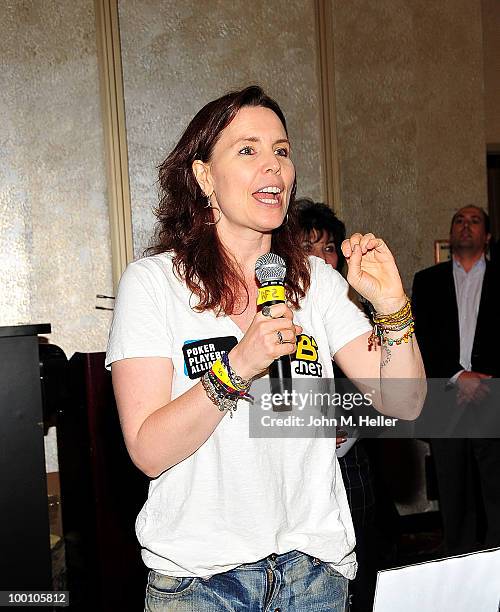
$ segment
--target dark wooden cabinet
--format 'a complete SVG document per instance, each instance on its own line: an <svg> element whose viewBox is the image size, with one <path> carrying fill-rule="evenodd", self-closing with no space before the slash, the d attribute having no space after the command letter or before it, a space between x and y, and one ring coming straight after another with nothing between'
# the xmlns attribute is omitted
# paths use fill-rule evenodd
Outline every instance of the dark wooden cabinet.
<svg viewBox="0 0 500 612"><path fill-rule="evenodd" d="M43 418L38 341L38 333L50 333L50 324L0 327L0 581L0 590L52 590L52 581L44 442Z"/></svg>
<svg viewBox="0 0 500 612"><path fill-rule="evenodd" d="M149 480L132 464L124 444L112 390L110 373L104 369L104 353L77 353L69 361L69 373L72 403L58 415L57 427L63 527L65 538L68 588L72 599L72 610L119 612L143 610L146 572L140 556L140 549L135 536L135 519L146 499Z"/></svg>

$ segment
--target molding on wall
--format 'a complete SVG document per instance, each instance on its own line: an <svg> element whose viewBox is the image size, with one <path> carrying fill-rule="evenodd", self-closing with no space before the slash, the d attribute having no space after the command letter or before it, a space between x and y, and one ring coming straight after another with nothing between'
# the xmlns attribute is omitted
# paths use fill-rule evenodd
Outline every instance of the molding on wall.
<svg viewBox="0 0 500 612"><path fill-rule="evenodd" d="M97 49L100 78L104 133L111 243L113 283L115 291L119 280L127 264L133 260L132 224L129 180L124 97L118 12L118 0L94 0L96 21Z"/></svg>
<svg viewBox="0 0 500 612"><path fill-rule="evenodd" d="M323 179L323 191L325 202L332 207L339 216L342 214L342 205L340 183L340 170L338 150L335 93L335 80L333 30L333 0L314 0L315 10L317 51L320 94L320 139L322 147Z"/></svg>

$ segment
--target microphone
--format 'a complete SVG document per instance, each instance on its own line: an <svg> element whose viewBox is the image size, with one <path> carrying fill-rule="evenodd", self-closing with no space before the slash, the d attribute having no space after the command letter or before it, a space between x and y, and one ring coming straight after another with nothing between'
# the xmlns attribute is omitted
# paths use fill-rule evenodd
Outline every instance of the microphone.
<svg viewBox="0 0 500 612"><path fill-rule="evenodd" d="M255 265L256 275L260 285L257 301L257 305L260 310L266 305L270 306L274 304L285 302L285 296L284 279L286 275L286 266L284 260L278 255L271 253L267 253L258 258ZM279 412L292 410L290 399L284 392L292 393L291 368L290 355L283 355L271 363L269 367L270 387L272 395L281 395L281 401L277 400L276 404L273 403L273 411Z"/></svg>

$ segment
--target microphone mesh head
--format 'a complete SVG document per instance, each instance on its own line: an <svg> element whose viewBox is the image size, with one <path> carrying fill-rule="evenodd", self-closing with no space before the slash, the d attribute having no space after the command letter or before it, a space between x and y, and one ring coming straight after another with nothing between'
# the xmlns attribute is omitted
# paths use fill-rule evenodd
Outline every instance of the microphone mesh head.
<svg viewBox="0 0 500 612"><path fill-rule="evenodd" d="M286 275L286 266L284 260L279 256L273 253L268 253L260 256L257 260L255 265L256 275L260 283L274 281L283 282Z"/></svg>

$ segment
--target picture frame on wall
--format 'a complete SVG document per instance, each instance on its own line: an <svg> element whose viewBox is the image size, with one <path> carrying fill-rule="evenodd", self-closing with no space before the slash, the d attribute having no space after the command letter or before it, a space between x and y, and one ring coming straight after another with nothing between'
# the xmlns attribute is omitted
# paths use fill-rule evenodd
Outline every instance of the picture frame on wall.
<svg viewBox="0 0 500 612"><path fill-rule="evenodd" d="M451 259L451 254L450 243L448 239L443 239L439 240L434 240L434 249L435 263L445 262Z"/></svg>

